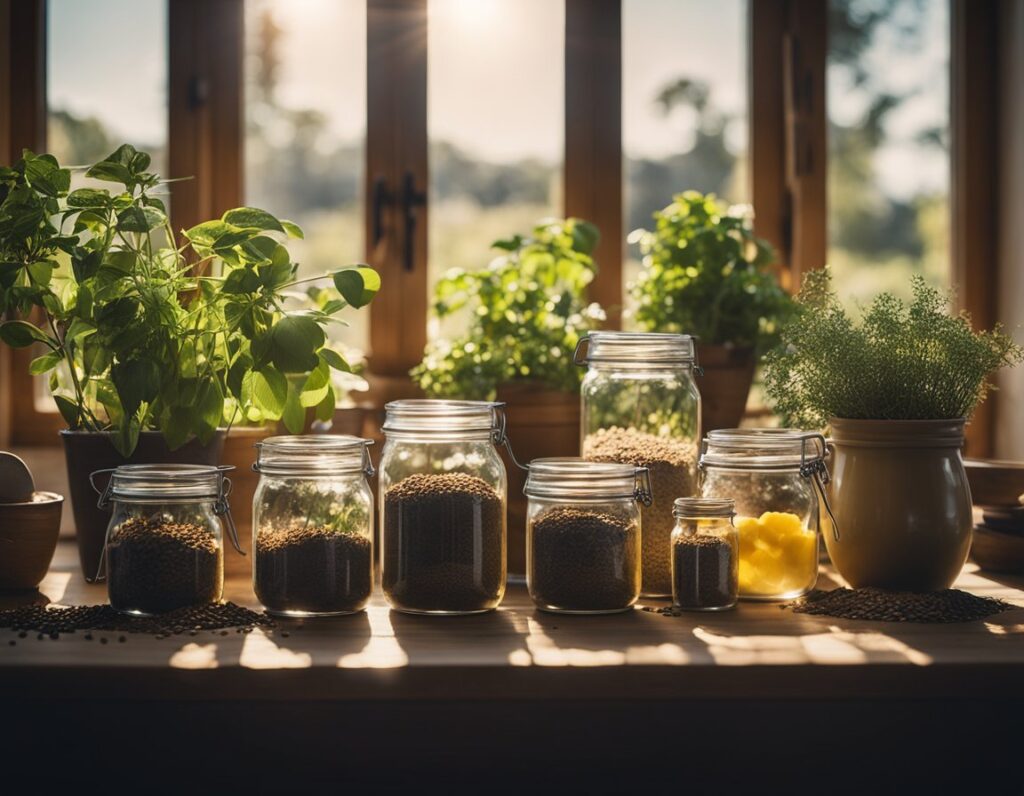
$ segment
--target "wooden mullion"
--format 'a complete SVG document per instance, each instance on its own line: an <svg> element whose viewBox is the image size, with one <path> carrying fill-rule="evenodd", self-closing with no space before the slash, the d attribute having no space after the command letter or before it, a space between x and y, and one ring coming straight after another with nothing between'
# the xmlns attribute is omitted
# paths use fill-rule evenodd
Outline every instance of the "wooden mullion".
<svg viewBox="0 0 1024 796"><path fill-rule="evenodd" d="M168 0L169 94L168 176L192 178L171 185L171 216L175 229L182 229L219 216L228 209L243 204L243 104L244 1L240 0Z"/></svg>
<svg viewBox="0 0 1024 796"><path fill-rule="evenodd" d="M426 191L429 184L427 126L427 0L367 0L367 119L364 220L366 258L381 274L384 288L370 307L370 349L368 358L373 391L379 402L414 390L407 371L421 360L426 341L427 297L428 206L416 208L412 269L405 268L406 229L400 198L406 174L411 174L416 191ZM384 205L382 239L374 240L373 196L375 182L381 179L390 200Z"/></svg>
<svg viewBox="0 0 1024 796"><path fill-rule="evenodd" d="M622 275L624 248L622 124L622 69L621 0L565 0L565 121L564 198L566 215L584 218L596 224L602 236L594 256L600 270L590 288L590 298L602 304L608 312L608 326L620 326L622 303Z"/></svg>
<svg viewBox="0 0 1024 796"><path fill-rule="evenodd" d="M951 136L952 146L951 213L951 245L953 276L960 308L970 313L975 328L990 328L996 321L998 262L998 108L1000 71L998 67L998 4L989 0L955 0L952 4L951 37ZM979 406L967 428L967 453L976 457L991 456L994 448L995 420L994 400L990 399Z"/></svg>

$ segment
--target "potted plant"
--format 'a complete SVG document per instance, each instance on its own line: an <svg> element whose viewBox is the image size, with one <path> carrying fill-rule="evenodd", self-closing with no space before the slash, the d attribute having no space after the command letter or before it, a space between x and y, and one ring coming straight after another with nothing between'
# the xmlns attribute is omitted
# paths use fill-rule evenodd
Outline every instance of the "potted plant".
<svg viewBox="0 0 1024 796"><path fill-rule="evenodd" d="M328 274L340 295L313 310L286 311L288 293L312 279L299 279L285 242L303 234L297 226L256 208L238 208L183 232L184 245L177 247L160 193L167 181L148 171L150 156L125 145L85 171L86 178L111 184L113 189L88 187L70 191L71 175L53 156L28 153L10 168L0 168L0 317L20 316L0 324L0 340L13 347L39 346L41 353L29 366L33 375L49 374L52 397L69 428L63 433L80 553L87 578L96 574L107 517L96 509L88 474L127 462L217 462L225 425L282 420L294 433L301 431L309 405L326 418L335 410L329 369L349 370L346 360L326 345L325 328L345 306L364 307L379 288L379 276L369 268L353 267Z"/></svg>
<svg viewBox="0 0 1024 796"><path fill-rule="evenodd" d="M633 231L628 241L639 244L644 268L630 289L635 305L627 315L640 330L691 334L698 338L698 363L704 372L700 384L704 431L738 426L742 419L758 358L777 343L779 327L791 310L791 300L769 267L775 256L769 244L753 234L749 206L725 206L712 195L689 191L676 195L670 205L654 213L655 229Z"/></svg>
<svg viewBox="0 0 1024 796"><path fill-rule="evenodd" d="M542 220L528 236L518 235L492 244L501 254L485 268L476 271L450 270L436 285L433 312L440 321L463 315L468 325L465 331L450 339L442 338L428 344L421 364L411 371L414 379L428 396L505 401L511 440L521 463L543 456L574 456L579 454L580 370L572 365L572 354L581 335L596 327L605 316L599 305L586 302L585 291L596 271L591 254L598 241L598 230L586 221L571 218ZM509 463L509 570L525 573L524 541L526 502L522 493L523 473Z"/></svg>
<svg viewBox="0 0 1024 796"><path fill-rule="evenodd" d="M872 586L895 590L928 591L948 588L959 573L971 547L972 501L961 455L966 421L990 388L989 377L996 369L1021 362L1024 351L1000 330L974 332L966 314L950 315L947 310L949 297L928 286L919 275L912 280L913 298L909 305L889 294L878 295L857 321L851 318L832 290L828 269L809 273L799 294L795 317L782 331L782 345L765 357L765 391L786 423L809 427L831 426L832 467L831 500L838 529L822 533L832 559L841 575L854 587Z"/></svg>

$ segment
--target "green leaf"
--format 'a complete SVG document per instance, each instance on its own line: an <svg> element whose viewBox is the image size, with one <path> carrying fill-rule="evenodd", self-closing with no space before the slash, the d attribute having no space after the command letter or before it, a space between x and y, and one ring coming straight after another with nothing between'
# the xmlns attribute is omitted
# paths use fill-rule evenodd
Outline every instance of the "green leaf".
<svg viewBox="0 0 1024 796"><path fill-rule="evenodd" d="M333 280L337 289L344 299L354 308L361 308L370 303L381 286L380 275L370 267L360 266L360 267L345 269L334 273Z"/></svg>
<svg viewBox="0 0 1024 796"><path fill-rule="evenodd" d="M69 207L82 208L104 208L110 205L112 198L109 192L105 189L80 188L70 193L65 201Z"/></svg>
<svg viewBox="0 0 1024 796"><path fill-rule="evenodd" d="M333 387L334 386L328 385L328 389L326 394L322 401L317 406L315 412L315 418L323 422L327 422L333 419L334 412L336 405L336 398Z"/></svg>
<svg viewBox="0 0 1024 796"><path fill-rule="evenodd" d="M243 391L249 394L255 406L270 417L279 418L283 412L288 393L288 383L285 377L278 371L270 367L264 367L259 370L246 373L243 379Z"/></svg>
<svg viewBox="0 0 1024 796"><path fill-rule="evenodd" d="M60 413L70 429L74 429L78 427L80 412L78 405L66 397L59 395L53 395L54 399Z"/></svg>
<svg viewBox="0 0 1024 796"><path fill-rule="evenodd" d="M330 385L330 372L328 366L322 362L310 373L303 384L300 396L300 402L303 407L315 407L323 400L327 393Z"/></svg>
<svg viewBox="0 0 1024 796"><path fill-rule="evenodd" d="M282 414L282 419L288 431L293 434L301 434L305 426L305 410L301 403L298 387L294 381L290 381L288 388L287 399Z"/></svg>
<svg viewBox="0 0 1024 796"><path fill-rule="evenodd" d="M230 294L244 294L253 293L259 290L261 283L260 277L252 268L242 267L230 271L224 281L221 289L223 293Z"/></svg>
<svg viewBox="0 0 1024 796"><path fill-rule="evenodd" d="M276 323L271 332L271 341L270 356L276 367L284 373L302 373L310 371L317 366L316 352L323 346L326 338L322 329L311 317L298 315L284 317Z"/></svg>
<svg viewBox="0 0 1024 796"><path fill-rule="evenodd" d="M130 457L134 451L137 444L141 428L139 419L133 415L124 418L120 426L116 431L112 438L115 449L124 457Z"/></svg>
<svg viewBox="0 0 1024 796"><path fill-rule="evenodd" d="M134 252L126 250L115 250L107 253L101 264L102 268L114 271L121 274L130 274L137 268L138 257Z"/></svg>
<svg viewBox="0 0 1024 796"><path fill-rule="evenodd" d="M118 214L117 219L119 229L124 232L146 233L163 225L166 220L166 216L156 208L132 206Z"/></svg>
<svg viewBox="0 0 1024 796"><path fill-rule="evenodd" d="M76 317L72 321L65 335L65 341L71 342L95 333L97 328L92 324L80 318Z"/></svg>
<svg viewBox="0 0 1024 796"><path fill-rule="evenodd" d="M219 220L215 220L202 223L183 232L184 236L190 241L195 244L207 247L212 247L215 242L221 237L234 230L231 226Z"/></svg>
<svg viewBox="0 0 1024 796"><path fill-rule="evenodd" d="M56 197L62 195L70 189L70 170L59 168L52 156L42 155L25 158L25 179L37 192L50 197Z"/></svg>
<svg viewBox="0 0 1024 796"><path fill-rule="evenodd" d="M224 407L224 396L219 382L215 377L206 381L196 406L198 425L198 435L204 443L209 442L222 420Z"/></svg>
<svg viewBox="0 0 1024 796"><path fill-rule="evenodd" d="M8 345L14 348L22 348L30 346L35 342L43 342L51 348L57 348L56 344L43 332L35 326L25 321L15 320L0 324L0 339Z"/></svg>
<svg viewBox="0 0 1024 796"><path fill-rule="evenodd" d="M32 360L29 367L29 371L32 376L40 375L49 371L58 365L63 359L61 355L56 351L52 351L48 353Z"/></svg>
<svg viewBox="0 0 1024 796"><path fill-rule="evenodd" d="M115 364L111 369L111 376L122 406L127 415L133 415L142 403L151 403L159 392L161 376L159 367L151 360L136 359Z"/></svg>
<svg viewBox="0 0 1024 796"><path fill-rule="evenodd" d="M304 239L304 234L302 229L296 224L287 220L281 220L281 225L289 238Z"/></svg>
<svg viewBox="0 0 1024 796"><path fill-rule="evenodd" d="M192 423L194 414L190 408L177 406L171 409L167 414L162 425L162 431L169 448L174 451L184 445L192 435Z"/></svg>
<svg viewBox="0 0 1024 796"><path fill-rule="evenodd" d="M337 352L329 348L322 348L318 353L321 359L330 367L342 372L351 373L352 369L348 362Z"/></svg>
<svg viewBox="0 0 1024 796"><path fill-rule="evenodd" d="M46 286L50 284L54 271L58 266L57 262L46 260L31 263L27 268L31 280L36 284L42 286Z"/></svg>
<svg viewBox="0 0 1024 796"><path fill-rule="evenodd" d="M114 182L123 184L127 186L133 183L133 177L129 169L125 164L102 161L92 166L86 173L86 177L97 180Z"/></svg>
<svg viewBox="0 0 1024 796"><path fill-rule="evenodd" d="M268 212L257 208L243 207L227 211L223 216L222 220L237 227L245 228L286 232L285 228L279 220Z"/></svg>
<svg viewBox="0 0 1024 796"><path fill-rule="evenodd" d="M572 219L572 226L573 248L578 251L588 255L593 253L599 243L600 235L598 228L592 223L578 219Z"/></svg>

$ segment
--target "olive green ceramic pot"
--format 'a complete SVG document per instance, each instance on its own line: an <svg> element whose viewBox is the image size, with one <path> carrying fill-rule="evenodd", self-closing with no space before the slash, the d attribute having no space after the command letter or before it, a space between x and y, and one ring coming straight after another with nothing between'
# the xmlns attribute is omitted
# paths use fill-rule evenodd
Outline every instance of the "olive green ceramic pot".
<svg viewBox="0 0 1024 796"><path fill-rule="evenodd" d="M964 438L964 419L895 421L832 419L831 503L840 534L838 539L831 533L823 534L832 561L843 578L856 588L869 586L893 590L928 591L949 588L959 574L970 550L972 527L972 499L961 454Z"/></svg>

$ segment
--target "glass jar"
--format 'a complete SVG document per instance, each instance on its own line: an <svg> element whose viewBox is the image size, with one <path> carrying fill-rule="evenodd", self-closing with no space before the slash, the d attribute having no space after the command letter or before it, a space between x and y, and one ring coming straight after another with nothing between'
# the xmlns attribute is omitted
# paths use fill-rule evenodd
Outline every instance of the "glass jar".
<svg viewBox="0 0 1024 796"><path fill-rule="evenodd" d="M678 497L695 495L697 488L697 458L700 435L700 396L692 375L696 364L694 342L689 335L615 332L593 332L581 340L575 354L575 362L589 367L582 384L582 457L591 461L620 462L648 468L654 497L652 505L643 508L642 565L642 592L649 597L671 596L670 536L674 526L673 501Z"/></svg>
<svg viewBox="0 0 1024 796"><path fill-rule="evenodd" d="M111 472L111 477L98 502L101 509L113 505L105 543L108 594L111 606L121 612L143 615L159 614L183 607L217 602L221 599L223 588L223 537L220 517L225 517L236 549L240 551L227 499L231 482L223 474L230 468L177 464L123 465L111 471L94 471L92 478L102 472Z"/></svg>
<svg viewBox="0 0 1024 796"><path fill-rule="evenodd" d="M373 474L368 448L373 441L345 435L273 436L257 444L257 460L253 467L261 476L253 499L253 583L256 596L271 614L287 616L324 616L350 614L363 610L371 594L373 579L373 496L366 477Z"/></svg>
<svg viewBox="0 0 1024 796"><path fill-rule="evenodd" d="M385 440L379 469L382 587L392 609L415 614L470 614L494 610L504 596L506 577L506 525L507 475L495 444L506 444L503 404L493 402L416 399L391 402L386 405Z"/></svg>
<svg viewBox="0 0 1024 796"><path fill-rule="evenodd" d="M527 583L530 595L537 607L546 611L580 614L611 613L630 610L640 594L641 520L638 500L650 505L650 485L646 469L623 464L590 462L577 458L544 458L531 461L524 491L528 498L527 521Z"/></svg>
<svg viewBox="0 0 1024 796"><path fill-rule="evenodd" d="M742 599L763 600L792 599L809 591L816 583L818 568L818 540L823 508L828 509L823 484L827 482L826 443L820 434L783 429L725 429L710 432L704 442L700 465L702 473L701 494L706 497L729 498L735 501L736 523L739 534L739 594Z"/></svg>
<svg viewBox="0 0 1024 796"><path fill-rule="evenodd" d="M739 538L737 530L733 524L734 502L730 499L720 499L691 497L677 499L674 504L675 527L671 535L672 556L673 606L683 610L716 611L734 607L738 598L738 570Z"/></svg>

